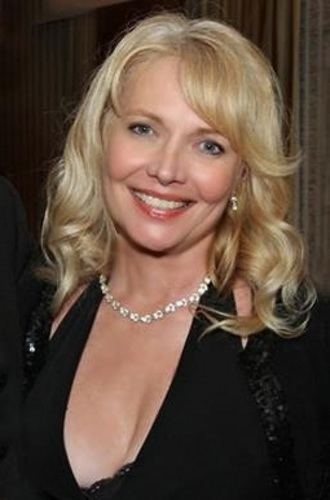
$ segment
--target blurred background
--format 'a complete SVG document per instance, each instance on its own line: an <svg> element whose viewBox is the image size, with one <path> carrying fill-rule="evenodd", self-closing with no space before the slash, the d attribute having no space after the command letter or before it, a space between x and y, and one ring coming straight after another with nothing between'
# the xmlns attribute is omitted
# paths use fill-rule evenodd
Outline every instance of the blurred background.
<svg viewBox="0 0 330 500"><path fill-rule="evenodd" d="M287 117L288 151L292 153L302 150L302 162L300 170L293 183L292 219L303 234L308 244L310 265L314 279L319 289L330 294L330 27L330 0L80 0L0 0L0 172L14 184L22 196L33 231L37 234L43 205L43 189L46 173L61 151L70 118L95 68L127 25L151 12L162 9L186 12L189 16L225 20L237 28L260 47L271 61L280 80L288 112Z"/></svg>

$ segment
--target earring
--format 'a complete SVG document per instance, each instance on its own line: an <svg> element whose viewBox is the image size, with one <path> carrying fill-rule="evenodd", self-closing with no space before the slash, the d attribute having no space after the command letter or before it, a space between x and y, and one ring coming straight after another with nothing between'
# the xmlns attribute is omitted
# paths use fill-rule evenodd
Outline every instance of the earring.
<svg viewBox="0 0 330 500"><path fill-rule="evenodd" d="M238 199L236 195L232 195L230 198L230 205L231 209L233 212L237 212L238 208Z"/></svg>

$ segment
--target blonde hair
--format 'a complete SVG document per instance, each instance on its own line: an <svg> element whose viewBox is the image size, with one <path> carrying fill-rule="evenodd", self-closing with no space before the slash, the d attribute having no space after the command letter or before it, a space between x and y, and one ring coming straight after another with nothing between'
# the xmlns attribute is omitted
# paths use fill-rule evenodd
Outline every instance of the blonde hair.
<svg viewBox="0 0 330 500"><path fill-rule="evenodd" d="M267 327L281 335L297 335L303 330L314 296L313 288L306 279L303 244L298 234L286 221L290 195L288 180L297 164L286 157L281 134L282 112L281 96L276 78L269 63L258 49L234 29L222 23L202 19L192 20L178 14L159 14L141 21L124 36L97 72L81 104L69 132L63 156L49 177L48 188L48 204L43 225L42 240L48 264L47 271L49 278L58 285L54 303L56 309L80 285L89 281L108 268L115 251L116 235L102 194L101 171L103 158L106 117L111 111L118 113L120 109L120 98L126 81L133 68L158 56L178 56L182 66L181 85L187 101L198 115L226 137L244 162L246 173L237 193L239 202L237 211L226 210L220 222L210 257L210 271L217 288L224 293L229 292L237 279L242 280L251 288L253 296L253 309L249 317L221 316L211 315L214 324L234 333L247 335Z"/></svg>

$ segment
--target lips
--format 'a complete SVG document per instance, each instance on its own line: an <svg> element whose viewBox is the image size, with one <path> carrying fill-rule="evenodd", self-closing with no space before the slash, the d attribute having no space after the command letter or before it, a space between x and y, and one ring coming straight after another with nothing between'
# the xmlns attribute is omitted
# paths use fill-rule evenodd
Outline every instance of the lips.
<svg viewBox="0 0 330 500"><path fill-rule="evenodd" d="M148 194L138 191L134 191L133 193L135 197L136 197L144 203L154 208L161 210L174 210L179 209L185 207L189 204L189 201L177 201L164 198L160 198L156 196Z"/></svg>
<svg viewBox="0 0 330 500"><path fill-rule="evenodd" d="M154 218L163 219L172 218L181 214L193 203L191 200L181 199L176 195L168 195L160 194L148 191L132 190L132 194L135 201L143 212Z"/></svg>

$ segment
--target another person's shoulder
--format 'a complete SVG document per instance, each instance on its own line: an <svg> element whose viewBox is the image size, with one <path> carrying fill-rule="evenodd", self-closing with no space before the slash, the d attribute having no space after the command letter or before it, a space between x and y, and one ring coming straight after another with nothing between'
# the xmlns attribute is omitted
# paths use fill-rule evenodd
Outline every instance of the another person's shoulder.
<svg viewBox="0 0 330 500"><path fill-rule="evenodd" d="M7 228L9 230L13 230L13 223L20 225L25 225L25 213L20 197L18 193L12 184L7 180L4 177L0 176L0 217L1 229L4 230Z"/></svg>
<svg viewBox="0 0 330 500"><path fill-rule="evenodd" d="M10 272L14 274L16 281L22 274L29 262L34 248L32 239L28 229L25 211L19 195L13 185L3 177L0 176L0 260L1 270L7 274Z"/></svg>
<svg viewBox="0 0 330 500"><path fill-rule="evenodd" d="M15 202L19 202L19 196L16 190L13 186L7 179L2 176L0 176L0 204L1 208L7 205L11 205L15 203Z"/></svg>

